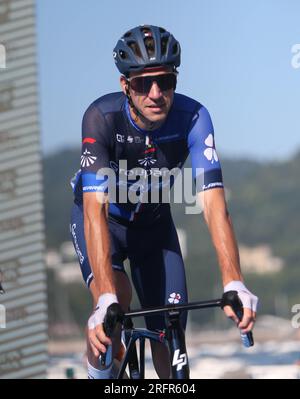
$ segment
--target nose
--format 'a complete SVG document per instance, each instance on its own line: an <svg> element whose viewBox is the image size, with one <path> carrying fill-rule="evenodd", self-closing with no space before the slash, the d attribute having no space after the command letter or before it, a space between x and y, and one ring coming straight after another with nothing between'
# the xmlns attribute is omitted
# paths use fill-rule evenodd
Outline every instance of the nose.
<svg viewBox="0 0 300 399"><path fill-rule="evenodd" d="M161 89L160 88L156 81L153 81L152 84L151 88L148 94L148 98L149 97L152 99L159 99L162 95Z"/></svg>

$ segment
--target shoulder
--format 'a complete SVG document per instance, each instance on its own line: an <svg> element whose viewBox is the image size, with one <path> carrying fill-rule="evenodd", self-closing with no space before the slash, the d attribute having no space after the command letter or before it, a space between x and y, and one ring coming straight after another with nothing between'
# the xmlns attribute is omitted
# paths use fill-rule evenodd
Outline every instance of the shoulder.
<svg viewBox="0 0 300 399"><path fill-rule="evenodd" d="M206 107L201 103L190 97L177 93L176 92L174 96L173 109L174 113L178 115L181 119L185 119L188 123L189 129L191 129L196 126L203 125L207 125L212 124L211 118L209 113Z"/></svg>
<svg viewBox="0 0 300 399"><path fill-rule="evenodd" d="M175 93L173 106L176 111L180 111L187 112L193 115L194 116L201 116L204 118L210 118L210 115L208 110L203 104L196 100L183 94Z"/></svg>
<svg viewBox="0 0 300 399"><path fill-rule="evenodd" d="M185 95L179 93L175 93L174 95L174 99L173 106L174 110L181 112L194 113L198 112L203 106L203 105L194 99Z"/></svg>
<svg viewBox="0 0 300 399"><path fill-rule="evenodd" d="M85 113L85 114L90 113L97 111L104 116L109 113L113 113L121 111L124 105L126 97L123 92L113 92L115 93L110 93L102 96L98 98L90 104Z"/></svg>

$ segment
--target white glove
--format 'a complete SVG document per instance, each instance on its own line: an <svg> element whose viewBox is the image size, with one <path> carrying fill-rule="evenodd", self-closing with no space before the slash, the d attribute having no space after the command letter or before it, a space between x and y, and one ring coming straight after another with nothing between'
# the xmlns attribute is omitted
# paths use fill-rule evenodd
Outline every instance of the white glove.
<svg viewBox="0 0 300 399"><path fill-rule="evenodd" d="M97 305L94 312L90 317L88 321L88 327L90 330L95 328L97 325L101 325L103 323L107 310L108 307L113 303L118 303L117 295L109 293L104 293L106 294L103 294L99 297Z"/></svg>
<svg viewBox="0 0 300 399"><path fill-rule="evenodd" d="M258 297L252 294L241 281L234 280L227 284L224 288L224 293L228 292L229 291L237 291L238 296L240 299L242 303L244 308L248 308L255 312L257 311L258 299L259 301Z"/></svg>

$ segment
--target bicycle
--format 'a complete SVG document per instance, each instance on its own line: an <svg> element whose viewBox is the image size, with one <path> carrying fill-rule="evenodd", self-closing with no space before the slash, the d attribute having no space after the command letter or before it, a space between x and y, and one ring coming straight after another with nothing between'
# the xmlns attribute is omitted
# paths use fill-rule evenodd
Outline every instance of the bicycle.
<svg viewBox="0 0 300 399"><path fill-rule="evenodd" d="M222 299L213 300L190 303L179 305L170 305L154 308L137 310L126 313L123 312L119 304L115 303L109 306L104 322L104 330L107 336L112 336L118 323L122 325L126 350L120 365L116 379L123 379L126 368L128 366L130 379L145 379L145 340L147 339L163 343L168 345L170 355L171 373L173 379L189 379L190 370L185 340L185 334L180 322L179 316L182 311L220 307L222 308L227 305L231 306L234 311L241 321L243 314L242 304L238 296L236 291L229 291L223 295ZM165 331L153 331L146 328L134 328L132 318L156 314L165 312L167 320L167 327ZM241 334L242 343L246 348L254 345L253 333ZM112 360L111 352L107 352L100 356L100 364L104 367L108 367ZM140 352L138 357L136 344L138 340Z"/></svg>

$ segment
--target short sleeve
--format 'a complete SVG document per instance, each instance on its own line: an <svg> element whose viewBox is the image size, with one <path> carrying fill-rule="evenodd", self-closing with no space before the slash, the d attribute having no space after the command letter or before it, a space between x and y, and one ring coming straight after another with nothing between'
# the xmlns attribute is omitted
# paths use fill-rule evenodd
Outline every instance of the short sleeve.
<svg viewBox="0 0 300 399"><path fill-rule="evenodd" d="M197 112L193 116L190 130L188 134L188 146L191 157L192 165L192 170L193 176L196 181L197 191L202 191L218 187L223 187L223 182L221 166L217 153L215 145L214 131L212 122L209 113L205 107L201 106Z"/></svg>
<svg viewBox="0 0 300 399"><path fill-rule="evenodd" d="M82 123L82 143L81 162L82 184L82 188L83 192L92 192L107 191L106 183L107 179L105 171L109 166L109 145L108 134L109 134L106 120L102 113L93 103L87 110L84 115Z"/></svg>

